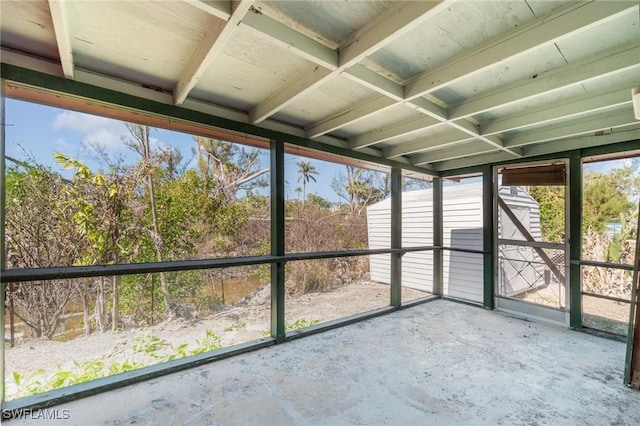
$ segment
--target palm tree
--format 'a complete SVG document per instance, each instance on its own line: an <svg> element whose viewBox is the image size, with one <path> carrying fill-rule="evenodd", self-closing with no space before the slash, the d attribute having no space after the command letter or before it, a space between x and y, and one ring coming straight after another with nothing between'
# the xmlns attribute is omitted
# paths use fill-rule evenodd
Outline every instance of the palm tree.
<svg viewBox="0 0 640 426"><path fill-rule="evenodd" d="M302 181L303 187L303 201L306 200L306 184L312 180L317 183L317 181L313 175L317 175L320 173L316 169L310 162L306 162L302 161L298 163L298 171L299 175L298 182Z"/></svg>

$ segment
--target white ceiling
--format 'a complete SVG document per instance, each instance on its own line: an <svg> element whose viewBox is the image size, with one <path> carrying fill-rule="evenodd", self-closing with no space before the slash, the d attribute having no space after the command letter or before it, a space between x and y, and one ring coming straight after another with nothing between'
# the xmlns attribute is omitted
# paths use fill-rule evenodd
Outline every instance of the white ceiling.
<svg viewBox="0 0 640 426"><path fill-rule="evenodd" d="M129 93L137 86L136 95L278 130L436 171L440 171L640 138L640 122L634 119L630 88L640 85L640 14L637 0L579 2L536 0L500 1L201 1L79 1L65 0L19 1L1 0L0 36L3 62Z"/></svg>

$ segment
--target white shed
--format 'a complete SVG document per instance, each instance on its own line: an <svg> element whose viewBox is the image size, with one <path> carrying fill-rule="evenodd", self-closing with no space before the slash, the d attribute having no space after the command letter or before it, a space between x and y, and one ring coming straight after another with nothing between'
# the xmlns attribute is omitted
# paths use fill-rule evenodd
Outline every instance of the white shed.
<svg viewBox="0 0 640 426"><path fill-rule="evenodd" d="M482 182L443 186L443 246L448 247L483 250L482 236L483 230ZM446 250L443 254L443 293L449 296L479 302L483 301L483 255ZM403 248L433 245L433 201L431 189L402 192L402 244ZM433 251L406 253L402 259L402 282L404 286L429 292L433 291ZM540 239L539 205L523 188L501 187L500 195L522 221L536 240ZM370 206L367 210L369 245L371 249L390 247L390 198ZM500 281L509 283L511 295L524 290L517 275L525 274L540 275L540 264L528 264L516 271L508 265L504 268L501 262ZM370 277L373 282L390 283L390 255L372 255L370 261ZM507 238L515 237L514 226L507 220L501 220L500 234ZM532 251L531 260L535 259Z"/></svg>

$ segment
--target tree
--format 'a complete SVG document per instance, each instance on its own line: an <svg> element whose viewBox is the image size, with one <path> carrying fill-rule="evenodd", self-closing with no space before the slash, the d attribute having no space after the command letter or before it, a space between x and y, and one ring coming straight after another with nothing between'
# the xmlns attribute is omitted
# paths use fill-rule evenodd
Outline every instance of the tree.
<svg viewBox="0 0 640 426"><path fill-rule="evenodd" d="M632 168L613 169L609 173L591 172L585 173L584 178L583 225L585 230L590 228L597 232L603 232L607 223L619 221L622 214L627 219L635 205L630 200L633 188L637 186L634 181Z"/></svg>
<svg viewBox="0 0 640 426"><path fill-rule="evenodd" d="M306 184L313 180L313 182L318 182L314 176L319 174L315 167L309 162L301 161L297 163L298 167L298 171L299 175L298 182L302 181L303 187L303 201L307 200L306 199Z"/></svg>
<svg viewBox="0 0 640 426"><path fill-rule="evenodd" d="M348 210L354 214L361 215L365 208L370 205L388 197L390 193L390 175L388 174L363 169L352 166L346 166L346 177L340 174L333 179L331 186L339 197L347 202Z"/></svg>
<svg viewBox="0 0 640 426"><path fill-rule="evenodd" d="M5 178L6 190L5 225L7 268L49 268L76 264L88 242L68 224L73 222L73 212L66 207L67 199L64 187L69 184L58 174L42 166L22 162L17 166L7 167ZM8 287L7 307L31 329L36 337L46 337L50 339L55 335L69 301L75 291L75 282L71 280L53 280L46 283L38 282L11 283Z"/></svg>
<svg viewBox="0 0 640 426"><path fill-rule="evenodd" d="M635 205L630 199L635 195L634 189L638 187L632 168L615 169L605 173L591 171L584 174L583 193L583 227L585 235L589 230L596 232L604 232L606 223L617 222L624 218L625 223L629 218ZM532 186L529 191L532 196L540 204L540 215L543 238L547 241L558 242L564 240L565 217L564 186Z"/></svg>
<svg viewBox="0 0 640 426"><path fill-rule="evenodd" d="M563 242L565 238L565 198L564 194L565 190L565 186L533 186L529 188L530 195L539 203L540 213L541 233L543 241L550 242Z"/></svg>
<svg viewBox="0 0 640 426"><path fill-rule="evenodd" d="M320 209L328 210L331 209L331 203L327 200L315 194L309 194L308 199L309 204L313 206L317 207Z"/></svg>
<svg viewBox="0 0 640 426"><path fill-rule="evenodd" d="M250 191L257 187L263 187L268 185L261 176L269 172L269 168L260 168L260 151L256 149L248 149L240 145L225 141L198 136L194 136L198 169L207 182L211 198L219 200L223 203L228 204L237 201L237 193L241 190Z"/></svg>
<svg viewBox="0 0 640 426"><path fill-rule="evenodd" d="M68 208L73 211L73 218L77 231L88 240L87 248L80 258L79 263L84 265L118 263L122 255L130 249L126 243L133 240L127 234L137 234L141 229L131 225L130 201L135 195L144 178L144 171L139 168L121 168L113 165L109 173L95 172L78 160L57 152L54 155L56 162L65 168L74 170L74 176L70 184L65 187ZM97 324L100 331L105 331L108 325L106 280L104 276L97 279L96 303L95 307ZM118 318L118 276L112 276L111 284L113 294L112 309L112 327L116 327ZM87 302L84 296L83 303ZM88 309L86 303L84 309Z"/></svg>
<svg viewBox="0 0 640 426"><path fill-rule="evenodd" d="M163 238L158 225L158 217L156 200L154 176L152 164L153 159L152 157L150 143L150 130L149 126L130 123L125 124L133 140L129 140L126 144L140 154L142 163L147 169L145 178L145 182L148 193L149 205L152 217L153 241L156 254L156 259L159 263L163 261ZM166 314L169 318L173 316L172 308L167 277L165 272L160 272L160 279ZM114 306L113 325L115 330L117 318L116 314L117 310L116 307L119 302L117 288L114 288ZM173 165L173 161L169 161L169 165ZM174 170L169 170L171 176Z"/></svg>

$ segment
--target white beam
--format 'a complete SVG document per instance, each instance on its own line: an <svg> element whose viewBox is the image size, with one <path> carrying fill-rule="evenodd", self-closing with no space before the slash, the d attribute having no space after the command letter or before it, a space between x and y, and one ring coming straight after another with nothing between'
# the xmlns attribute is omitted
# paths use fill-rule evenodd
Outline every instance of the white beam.
<svg viewBox="0 0 640 426"><path fill-rule="evenodd" d="M182 0L184 1L203 11L204 11L225 21L229 20L231 16L232 10L232 2L229 0Z"/></svg>
<svg viewBox="0 0 640 426"><path fill-rule="evenodd" d="M539 75L527 83L517 82L501 88L496 91L470 99L450 108L450 119L455 120L460 118L467 117L545 94L625 71L630 69L639 67L640 47L636 45L628 46L612 52L608 51L597 56L563 66Z"/></svg>
<svg viewBox="0 0 640 426"><path fill-rule="evenodd" d="M273 42L279 46L285 48L298 56L331 70L338 69L338 52L311 38L267 16L263 14L256 14L252 13L246 15L240 24L266 36Z"/></svg>
<svg viewBox="0 0 640 426"><path fill-rule="evenodd" d="M471 143L468 143L458 147L424 153L411 158L411 163L414 165L420 165L429 164L466 157L489 153L497 151L496 148L481 141L477 140Z"/></svg>
<svg viewBox="0 0 640 426"><path fill-rule="evenodd" d="M213 18L203 39L196 50L191 57L185 69L179 79L174 90L174 103L178 105L182 104L192 89L202 77L215 57L222 49L225 44L237 27L239 23L247 13L255 0L241 0L233 3L235 7L226 23L218 18Z"/></svg>
<svg viewBox="0 0 640 426"><path fill-rule="evenodd" d="M506 152L494 152L496 153L479 155L471 157L444 161L433 165L434 170L441 171L457 169L495 163L504 161L515 160L517 157L510 153Z"/></svg>
<svg viewBox="0 0 640 426"><path fill-rule="evenodd" d="M475 138L461 133L455 130L433 137L428 137L422 138L412 141L401 143L396 146L383 150L385 158L393 158L427 151L468 142L477 138Z"/></svg>
<svg viewBox="0 0 640 426"><path fill-rule="evenodd" d="M249 111L250 122L257 125L286 106L281 101L286 98L286 105L289 105L324 83L326 77L332 75L331 71L319 66L313 65L296 77L293 81L289 81L283 89L275 93L265 101L259 104Z"/></svg>
<svg viewBox="0 0 640 426"><path fill-rule="evenodd" d="M436 104L424 98L417 98L410 101L405 102L404 104L424 114L434 118L442 122L448 121L448 113L447 109Z"/></svg>
<svg viewBox="0 0 640 426"><path fill-rule="evenodd" d="M369 24L355 34L350 42L341 47L338 62L339 67L329 73L317 69L311 76L306 71L295 79L296 82L304 81L305 85L297 84L299 91L285 90L273 94L269 99L253 108L249 114L252 119L252 123L256 124L268 118L333 77L338 75L361 60L415 27L441 8L441 1L415 2L410 2L395 4Z"/></svg>
<svg viewBox="0 0 640 426"><path fill-rule="evenodd" d="M631 108L623 110L605 114L600 114L594 117L583 117L567 122L562 122L555 126L532 132L526 132L522 134L505 139L505 146L510 147L515 147L539 143L546 141L571 137L600 130L638 123Z"/></svg>
<svg viewBox="0 0 640 426"><path fill-rule="evenodd" d="M535 48L558 41L600 24L607 20L613 19L621 14L632 13L637 13L638 6L636 2L595 2L577 2L551 14L535 20L505 35L487 43L455 58L448 63L434 71L425 74L405 86L405 93L408 100L430 93L471 74L481 71L502 61L522 55Z"/></svg>
<svg viewBox="0 0 640 426"><path fill-rule="evenodd" d="M408 135L422 130L425 128L439 123L438 121L430 117L422 117L414 120L404 122L396 125L387 127L371 132L360 135L353 138L349 139L351 149L359 149L400 136Z"/></svg>
<svg viewBox="0 0 640 426"><path fill-rule="evenodd" d="M73 80L74 78L74 64L73 55L67 17L65 0L49 0L49 7L53 24L54 31L58 49L60 61L65 78Z"/></svg>
<svg viewBox="0 0 640 426"><path fill-rule="evenodd" d="M357 83L369 88L398 102L402 101L404 97L404 90L403 86L375 72L360 64L356 64L346 70L342 75Z"/></svg>
<svg viewBox="0 0 640 426"><path fill-rule="evenodd" d="M563 100L553 104L545 106L529 113L524 114L520 113L511 115L492 122L488 122L480 126L482 135L489 135L512 131L536 125L564 120L581 116L581 115L592 114L598 111L621 106L631 102L629 95L629 90L626 86L624 89L618 90L613 92L609 91L593 94L589 94L578 97L573 101Z"/></svg>
<svg viewBox="0 0 640 426"><path fill-rule="evenodd" d="M64 77L62 67L60 63L24 54L24 53L9 49L5 47L0 47L0 58L2 63L13 65L46 74L59 77Z"/></svg>
<svg viewBox="0 0 640 426"><path fill-rule="evenodd" d="M508 147L505 147L501 139L494 135L486 136L480 135L478 127L468 121L464 119L454 121L446 121L446 124L467 134L471 136L475 136L479 139L501 150L508 152L513 155L517 157L521 156L519 150L514 150Z"/></svg>
<svg viewBox="0 0 640 426"><path fill-rule="evenodd" d="M405 3L391 3L389 9L379 15L365 27L358 31L351 37L351 41L346 43L340 48L339 63L341 68L345 69L354 65L373 53L412 30L427 19L445 8L444 2L438 1L409 1Z"/></svg>
<svg viewBox="0 0 640 426"><path fill-rule="evenodd" d="M308 128L306 132L307 137L311 138L315 138L356 121L352 118L359 120L381 112L397 105L395 101L383 96L379 96L369 100L353 109L341 113L337 116L315 124Z"/></svg>
<svg viewBox="0 0 640 426"><path fill-rule="evenodd" d="M308 137L313 138L369 117L376 113L374 105L380 105L378 113L384 112L388 108L398 106L403 100L403 87L387 78L376 73L359 64L346 70L342 75L383 95L373 100L370 99L359 105L341 112L330 118L317 123L309 127ZM443 108L425 99L421 98L415 100L406 106L431 117L436 117L441 121L446 121L447 111Z"/></svg>
<svg viewBox="0 0 640 426"><path fill-rule="evenodd" d="M599 146L639 139L640 139L640 129L636 128L622 131L616 131L598 136L594 135L582 136L571 139L554 142L544 143L536 145L524 147L524 152L526 156L532 156L549 154L571 150Z"/></svg>
<svg viewBox="0 0 640 426"><path fill-rule="evenodd" d="M638 6L630 3L614 3L604 4L599 2L599 4L583 3L574 3L569 6L537 20L492 41L468 53L458 56L442 67L433 72L427 73L404 87L404 100L397 101L444 122L463 116L448 117L446 110L428 101L421 96L463 77L489 67L502 60L520 55L542 44L553 42L585 30L593 26L627 13L634 13ZM352 72L350 68L345 75L375 90L377 86L366 79L363 72ZM469 127L467 123L460 121L451 126L472 135L479 134L477 130ZM348 124L358 120L350 109ZM396 100L398 98L381 90L377 91ZM481 134L484 140L491 143L496 141ZM432 105L421 105L426 102Z"/></svg>

